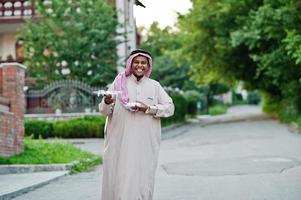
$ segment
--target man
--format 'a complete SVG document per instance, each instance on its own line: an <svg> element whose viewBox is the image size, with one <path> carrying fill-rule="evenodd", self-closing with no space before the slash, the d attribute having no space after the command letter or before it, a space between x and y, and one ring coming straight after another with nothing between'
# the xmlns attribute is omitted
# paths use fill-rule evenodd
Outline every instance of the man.
<svg viewBox="0 0 301 200"><path fill-rule="evenodd" d="M152 200L153 196L155 172L157 167L157 163L161 136L161 127L160 118L172 116L174 112L174 105L172 100L157 81L149 78L152 68L152 59L150 53L143 50L135 50L129 56L125 70L116 77L109 90L118 93L117 96L108 95L104 97L99 106L100 112L108 117L105 129L105 145L103 159L103 173L102 200Z"/></svg>

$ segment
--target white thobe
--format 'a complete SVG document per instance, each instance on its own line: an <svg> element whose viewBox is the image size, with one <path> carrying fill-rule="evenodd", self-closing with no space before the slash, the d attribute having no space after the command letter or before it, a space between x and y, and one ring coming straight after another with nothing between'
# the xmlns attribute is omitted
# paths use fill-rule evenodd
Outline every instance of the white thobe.
<svg viewBox="0 0 301 200"><path fill-rule="evenodd" d="M161 127L160 118L172 116L174 112L174 105L172 100L157 81L144 77L138 81L134 75L130 75L126 80L130 102L141 102L151 107L150 113L146 114L140 111L134 112L125 109L118 99L111 105L106 105L103 100L99 105L100 112L107 116L107 121L105 131L103 164L102 200L152 200L154 189L154 182L160 144L161 134ZM109 90L112 90L112 86Z"/></svg>

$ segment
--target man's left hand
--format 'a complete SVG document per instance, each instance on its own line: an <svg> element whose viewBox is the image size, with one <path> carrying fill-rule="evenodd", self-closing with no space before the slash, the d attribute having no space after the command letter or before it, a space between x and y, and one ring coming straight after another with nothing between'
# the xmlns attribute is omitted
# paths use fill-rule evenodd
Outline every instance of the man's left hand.
<svg viewBox="0 0 301 200"><path fill-rule="evenodd" d="M145 104L141 102L136 102L140 104L136 106L137 110L143 112L145 112L148 108L149 107Z"/></svg>

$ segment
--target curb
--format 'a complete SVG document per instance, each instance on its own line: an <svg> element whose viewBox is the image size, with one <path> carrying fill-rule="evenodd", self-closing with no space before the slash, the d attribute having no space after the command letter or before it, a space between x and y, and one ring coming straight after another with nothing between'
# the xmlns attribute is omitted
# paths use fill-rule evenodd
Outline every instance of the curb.
<svg viewBox="0 0 301 200"><path fill-rule="evenodd" d="M174 138L187 132L186 128L185 127L193 122L189 121L186 121L186 122L176 124L165 127L162 128L161 133L161 140L165 140L169 139Z"/></svg>
<svg viewBox="0 0 301 200"><path fill-rule="evenodd" d="M56 171L68 171L71 169L72 165L72 163L68 163L70 164L52 164L48 165L46 164L28 165L23 164L19 165L20 164L8 165L0 165L0 175L3 174L10 174L27 173L42 172L47 171L45 172Z"/></svg>
<svg viewBox="0 0 301 200"><path fill-rule="evenodd" d="M164 135L166 132L167 132L183 126L187 125L191 123L190 121L186 121L186 122L179 123L167 126L162 128L161 131Z"/></svg>

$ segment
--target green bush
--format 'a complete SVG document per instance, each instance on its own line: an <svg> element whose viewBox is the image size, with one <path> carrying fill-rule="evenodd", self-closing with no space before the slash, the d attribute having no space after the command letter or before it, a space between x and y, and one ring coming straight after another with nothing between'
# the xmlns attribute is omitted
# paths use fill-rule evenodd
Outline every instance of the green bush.
<svg viewBox="0 0 301 200"><path fill-rule="evenodd" d="M216 105L209 108L209 115L218 115L223 114L227 112L227 106L225 105L219 104L221 105Z"/></svg>
<svg viewBox="0 0 301 200"><path fill-rule="evenodd" d="M201 95L198 91L192 90L188 91L187 90L184 94L185 99L187 102L187 114L193 116L195 116L196 115L198 110L197 106L197 102L201 100Z"/></svg>
<svg viewBox="0 0 301 200"><path fill-rule="evenodd" d="M298 118L301 115L298 112L297 108L287 102L283 100L281 102L277 101L274 100L267 96L264 97L263 106L263 110L269 114L273 117L281 119L279 120L286 123L292 122L296 122Z"/></svg>
<svg viewBox="0 0 301 200"><path fill-rule="evenodd" d="M32 135L34 139L43 138L53 137L54 135L53 129L53 125L51 122L39 120L32 120L28 121L25 121L24 125L25 127L25 134L26 136L30 136Z"/></svg>
<svg viewBox="0 0 301 200"><path fill-rule="evenodd" d="M103 134L105 122L105 117L101 116L102 117L86 116L86 117L68 120L66 121L61 121L51 122L39 120L35 120L25 121L25 134L28 136L33 135L33 139L53 137L66 138L90 138L92 137L103 138Z"/></svg>
<svg viewBox="0 0 301 200"><path fill-rule="evenodd" d="M174 123L180 122L184 122L185 121L185 117L187 113L187 109L188 105L186 100L183 95L178 92L170 92L169 94L173 101L175 107L175 111L173 116L168 118L162 118L162 125L165 126Z"/></svg>
<svg viewBox="0 0 301 200"><path fill-rule="evenodd" d="M276 98L274 98L270 95L266 93L262 93L263 107L263 111L267 113L271 116L275 118L278 118L281 122L288 123L295 123L300 129L301 127L301 113L296 105L292 104L291 104L290 100L280 100Z"/></svg>
<svg viewBox="0 0 301 200"><path fill-rule="evenodd" d="M92 137L103 138L103 134L105 122L105 118L103 117L85 117L83 118L73 119L66 121L61 121L54 123L54 132L55 136L66 138L64 137L73 138L88 138Z"/></svg>

